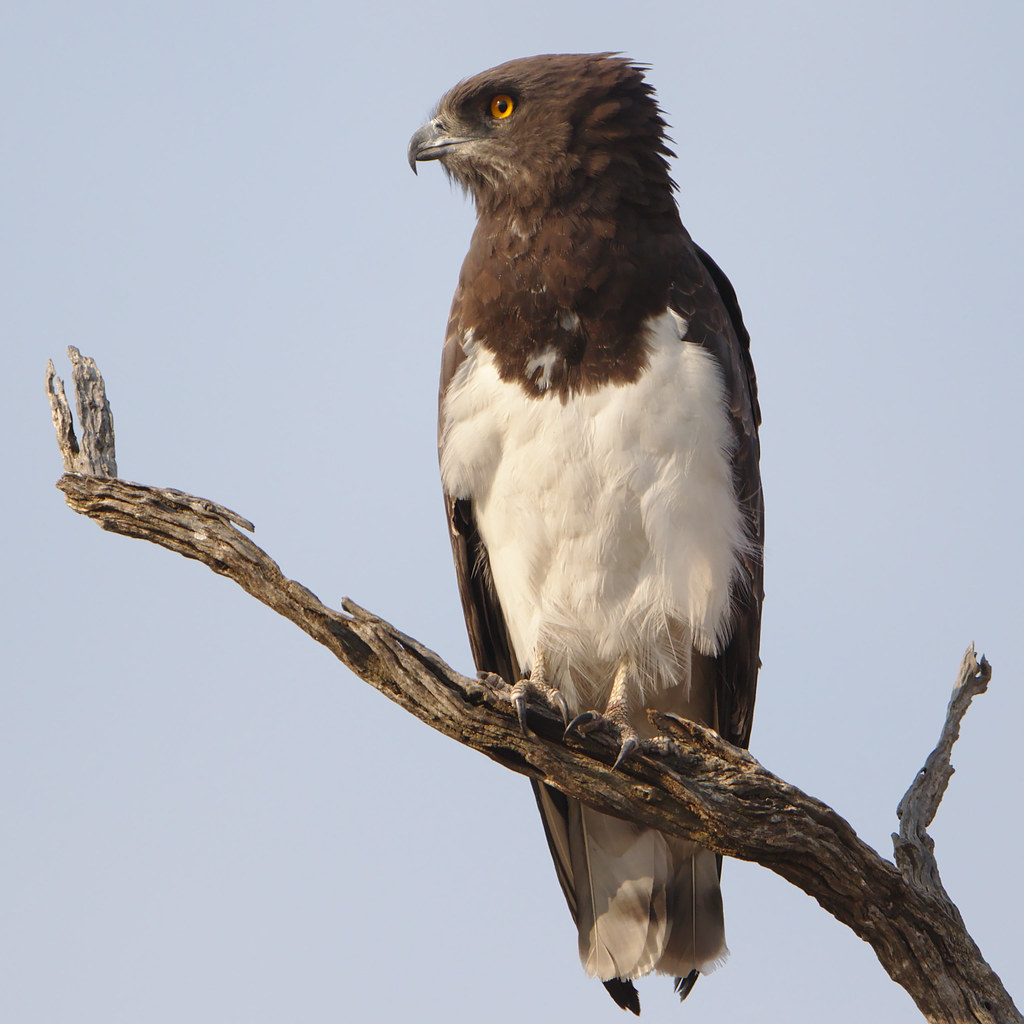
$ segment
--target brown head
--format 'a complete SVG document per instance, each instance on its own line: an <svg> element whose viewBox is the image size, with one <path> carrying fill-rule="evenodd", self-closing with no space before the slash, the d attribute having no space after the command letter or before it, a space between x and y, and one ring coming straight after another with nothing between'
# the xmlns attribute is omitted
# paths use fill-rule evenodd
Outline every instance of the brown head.
<svg viewBox="0 0 1024 1024"><path fill-rule="evenodd" d="M442 98L432 118L415 133L409 145L409 164L438 159L447 173L472 194L481 215L500 211L524 213L535 207L617 206L621 201L662 210L674 209L664 120L640 67L619 56L608 54L540 55L511 61L459 83Z"/></svg>

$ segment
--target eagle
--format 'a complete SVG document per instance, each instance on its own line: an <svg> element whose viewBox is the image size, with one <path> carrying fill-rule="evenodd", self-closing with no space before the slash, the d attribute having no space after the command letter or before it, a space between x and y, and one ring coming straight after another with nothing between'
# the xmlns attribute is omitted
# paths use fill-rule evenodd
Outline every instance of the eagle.
<svg viewBox="0 0 1024 1024"><path fill-rule="evenodd" d="M656 734L647 713L651 708L703 724L738 746L748 746L757 677L762 596L763 504L759 470L759 408L749 343L734 289L714 260L690 239L677 210L665 119L641 66L614 53L541 55L511 61L456 84L409 142L410 165L433 160L474 199L477 221L455 292L443 347L439 402L439 462L458 583L476 667L507 681L524 731L531 700L561 712L571 731L605 730L618 745L620 762L645 750ZM721 858L696 844L598 812L542 782L532 783L556 872L576 926L581 963L622 1008L640 1013L634 980L652 972L672 976L681 999L727 956L720 888Z"/></svg>

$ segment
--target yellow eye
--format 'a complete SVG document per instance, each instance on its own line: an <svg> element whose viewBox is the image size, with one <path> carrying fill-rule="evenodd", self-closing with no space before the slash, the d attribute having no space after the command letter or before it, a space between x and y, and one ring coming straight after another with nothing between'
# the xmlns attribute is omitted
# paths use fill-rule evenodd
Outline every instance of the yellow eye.
<svg viewBox="0 0 1024 1024"><path fill-rule="evenodd" d="M506 94L499 94L492 98L490 105L490 111L493 117L500 119L508 118L512 113L515 107L513 99Z"/></svg>

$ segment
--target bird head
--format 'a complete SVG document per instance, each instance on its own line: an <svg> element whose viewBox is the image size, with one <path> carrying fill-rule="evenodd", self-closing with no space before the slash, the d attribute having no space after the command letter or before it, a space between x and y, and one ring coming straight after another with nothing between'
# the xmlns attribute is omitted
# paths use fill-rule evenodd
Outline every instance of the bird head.
<svg viewBox="0 0 1024 1024"><path fill-rule="evenodd" d="M671 205L673 184L668 173L665 123L641 68L624 58L610 54L541 55L511 61L459 83L442 98L431 118L412 136L408 151L409 165L434 160L473 197L480 213L507 206L520 212L542 202L545 206L620 193L636 203L650 203L656 194Z"/></svg>

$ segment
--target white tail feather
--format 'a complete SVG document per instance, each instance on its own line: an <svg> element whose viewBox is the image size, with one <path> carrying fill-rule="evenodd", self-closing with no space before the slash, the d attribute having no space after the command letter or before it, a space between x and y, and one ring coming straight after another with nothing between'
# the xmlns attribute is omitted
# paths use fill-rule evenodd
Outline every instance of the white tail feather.
<svg viewBox="0 0 1024 1024"><path fill-rule="evenodd" d="M690 843L666 837L661 833L613 818L577 804L571 807L569 832L578 915L580 960L587 974L605 981L615 978L634 979L653 972L684 976L695 968L707 974L727 957L715 855Z"/></svg>
<svg viewBox="0 0 1024 1024"><path fill-rule="evenodd" d="M650 972L662 953L668 930L665 882L671 867L664 839L659 833L634 826L583 807L581 813L582 862L577 887L580 916L580 948L581 962L588 975L604 980L636 977ZM579 893L580 883L587 888L583 894Z"/></svg>

